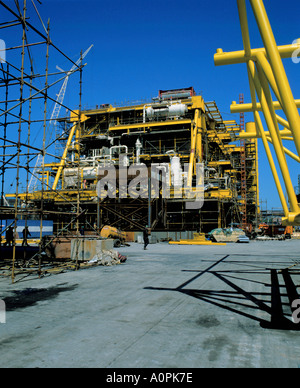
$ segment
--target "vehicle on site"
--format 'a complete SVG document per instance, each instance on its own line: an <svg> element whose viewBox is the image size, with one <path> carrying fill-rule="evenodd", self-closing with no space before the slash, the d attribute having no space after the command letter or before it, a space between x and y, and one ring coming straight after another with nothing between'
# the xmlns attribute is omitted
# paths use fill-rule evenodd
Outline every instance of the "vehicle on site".
<svg viewBox="0 0 300 388"><path fill-rule="evenodd" d="M107 225L103 227L100 233L100 236L103 238L110 238L114 239L114 247L119 247L126 244L126 232L124 232L114 227L112 227Z"/></svg>

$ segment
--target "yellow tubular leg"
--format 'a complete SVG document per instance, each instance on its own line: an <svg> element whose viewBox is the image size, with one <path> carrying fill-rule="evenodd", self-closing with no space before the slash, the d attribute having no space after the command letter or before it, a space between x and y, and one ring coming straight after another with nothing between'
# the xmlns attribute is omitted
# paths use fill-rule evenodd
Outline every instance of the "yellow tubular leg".
<svg viewBox="0 0 300 388"><path fill-rule="evenodd" d="M263 111L266 121L273 143L281 171L285 184L289 199L291 207L293 212L299 209L296 196L294 190L290 176L287 164L280 137L278 137L278 133L276 128L277 120L275 124L269 107L268 102L265 91L260 83L256 73L254 75L254 82L258 96L260 96L260 100L262 105Z"/></svg>
<svg viewBox="0 0 300 388"><path fill-rule="evenodd" d="M262 140L268 160L274 180L279 196L283 209L285 216L288 216L289 212L288 206L281 185L276 168L272 155L266 136L264 130L260 116L257 110L254 113L254 117L257 128ZM256 103L255 84L254 82L255 78L255 65L253 61L249 61L248 66L248 71L250 87L252 102L255 107Z"/></svg>
<svg viewBox="0 0 300 388"><path fill-rule="evenodd" d="M283 208L285 215L287 215L289 211L276 169L267 139L266 138L260 116L257 110L257 104L255 90L255 67L254 62L249 60L247 66L249 79L251 96L252 100L252 105L254 109L254 116L256 127L262 139L269 162L273 176L279 195ZM245 0L237 0L242 34L245 53L245 56L250 60L251 54L251 49L247 16ZM262 108L264 108L262 101L261 103Z"/></svg>
<svg viewBox="0 0 300 388"><path fill-rule="evenodd" d="M277 45L273 33L265 8L262 0L250 0L255 17L257 22L266 51L278 88L285 113L290 124L292 133L295 140L295 144L299 157L300 155L300 119L298 110L289 84Z"/></svg>

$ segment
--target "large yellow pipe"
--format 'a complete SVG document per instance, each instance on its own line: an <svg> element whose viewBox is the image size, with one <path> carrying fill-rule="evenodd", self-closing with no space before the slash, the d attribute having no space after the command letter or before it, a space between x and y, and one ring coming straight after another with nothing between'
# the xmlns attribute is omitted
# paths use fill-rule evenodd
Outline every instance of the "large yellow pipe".
<svg viewBox="0 0 300 388"><path fill-rule="evenodd" d="M202 114L199 118L198 114L197 132L196 141L196 151L197 161L200 163L202 163L203 158L202 149L202 130L205 130L206 128L206 123L205 116Z"/></svg>
<svg viewBox="0 0 300 388"><path fill-rule="evenodd" d="M300 47L300 41L295 45L277 47L273 34L262 0L250 0L263 40L265 48L252 50L250 43L248 24L245 0L237 0L244 46L244 51L224 53L222 49L218 49L214 57L216 66L240 63L247 63L247 67L249 80L252 104L237 104L233 102L231 109L232 113L253 112L257 131L250 130L241 136L251 136L253 131L253 137L261 137L282 205L285 216L282 221L287 224L300 224L300 209L291 182L285 156L286 149L282 145L283 134L289 136L293 133L298 153L300 148L300 119L297 108L298 103L300 107L300 99L296 102L293 97L282 63L281 58L290 58L296 49ZM281 185L268 141L273 141L274 146L291 205L292 210L290 213ZM265 132L260 117L259 110L263 111L270 132ZM283 109L287 117L288 122L275 114L275 109ZM277 97L277 103L272 100L268 82L269 82ZM278 122L288 129L279 132ZM259 77L256 71L254 61L258 62ZM256 92L261 100L259 105L256 99ZM267 56L270 62L266 61Z"/></svg>
<svg viewBox="0 0 300 388"><path fill-rule="evenodd" d="M283 208L285 216L288 216L289 212L288 206L283 192L269 145L266 136L257 107L256 92L259 96L261 91L263 97L263 92L259 84L259 80L257 79L255 67L254 62L250 60L251 48L250 43L249 32L245 0L237 0L240 20L242 34L244 47L244 53L248 60L247 63L248 76L249 80L252 104L255 122L257 130L254 137L261 136L267 156L278 192ZM261 104L261 108L265 111L265 100L262 99ZM247 135L250 135L249 130Z"/></svg>
<svg viewBox="0 0 300 388"><path fill-rule="evenodd" d="M220 48L219 48L214 56L214 62L216 66L239 64L247 63L248 60L255 60L257 53L261 52L266 55L266 50L263 48L255 49L251 49L251 53L250 57L246 57L244 49L243 51L225 52ZM281 59L287 58L291 58L293 53L300 48L300 42L293 45L289 45L279 46L278 49Z"/></svg>
<svg viewBox="0 0 300 388"><path fill-rule="evenodd" d="M231 113L250 113L254 111L254 107L252 103L241 104L237 104L234 100L230 108L231 109ZM282 110L282 108L279 102L277 101L273 101L273 106L275 110ZM300 99L296 99L295 102L297 108L300 108ZM261 104L259 103L257 103L256 108L257 110L261 111Z"/></svg>
<svg viewBox="0 0 300 388"><path fill-rule="evenodd" d="M279 102L281 107L283 108L283 104L281 98L272 69L265 55L261 52L258 52L256 56L257 61L260 65L261 66L268 81L273 90L275 95Z"/></svg>
<svg viewBox="0 0 300 388"><path fill-rule="evenodd" d="M256 90L254 81L255 77L255 66L253 61L249 61L247 65L248 74L250 89L252 103L254 107L254 118L258 133L260 134L268 160L277 190L283 209L285 216L287 217L289 213L289 209L284 194L273 158L264 130L259 112L255 108L258 104L256 98Z"/></svg>
<svg viewBox="0 0 300 388"><path fill-rule="evenodd" d="M296 161L300 163L300 159L299 156L298 156L291 151L285 147L283 147L284 152L289 156ZM271 143L273 144L273 142L271 138L272 137L267 136L267 140Z"/></svg>
<svg viewBox="0 0 300 388"><path fill-rule="evenodd" d="M238 134L238 137L242 139L260 138L261 138L261 136L255 132L242 132ZM289 130L285 129L285 130L280 131L280 135L282 139L291 135L291 133ZM270 136L270 132L268 131L266 131L264 132L266 136Z"/></svg>
<svg viewBox="0 0 300 388"><path fill-rule="evenodd" d="M238 9L240 21L242 36L244 48L244 57L249 58L251 57L251 46L249 34L248 20L246 7L245 0L237 0Z"/></svg>
<svg viewBox="0 0 300 388"><path fill-rule="evenodd" d="M55 179L54 183L52 187L52 190L56 190L61 174L66 162L67 153L70 146L76 130L77 126L75 123L71 129L67 143L63 155L61 159L57 173Z"/></svg>
<svg viewBox="0 0 300 388"><path fill-rule="evenodd" d="M262 0L250 0L252 7L266 51L278 88L285 113L289 122L295 140L295 144L299 157L300 155L300 119L298 110L290 87L282 61L280 52L277 46L269 20ZM292 44L293 52L295 51L295 46Z"/></svg>
<svg viewBox="0 0 300 388"><path fill-rule="evenodd" d="M260 132L265 151L267 156L268 160L271 170L277 191L282 205L283 211L286 217L288 216L289 212L289 210L285 197L276 168L271 151L269 146L268 141L264 133L264 129L262 123L259 113L260 112L254 112L254 118L259 132Z"/></svg>
<svg viewBox="0 0 300 388"><path fill-rule="evenodd" d="M292 212L300 211L292 182L290 176L289 170L286 161L285 155L280 137L279 138L276 126L277 122L272 116L272 112L270 112L270 108L271 108L268 104L268 94L266 97L266 91L261 84L258 76L255 70L255 66L253 62L249 63L251 74L253 79L257 94L259 96L265 118L271 137L273 141L273 145L275 150L283 178L287 192Z"/></svg>
<svg viewBox="0 0 300 388"><path fill-rule="evenodd" d="M257 130L254 136L260 135L262 139L268 159L274 179L284 211L284 214L287 215L289 210L285 198L280 182L270 149L263 127L259 113L257 110L256 94L255 91L259 94L256 85L257 81L254 62L249 60L251 53L251 49L247 16L245 0L237 0L242 34L245 55L248 59L247 66L250 88L252 103L254 110L254 115L255 123ZM262 107L265 108L264 103L261 103Z"/></svg>
<svg viewBox="0 0 300 388"><path fill-rule="evenodd" d="M195 155L196 149L196 143L197 137L198 125L199 109L196 109L195 112L194 123L192 128L191 129L191 150L190 154L189 167L187 183L187 187L190 188L192 187L192 181L194 166Z"/></svg>

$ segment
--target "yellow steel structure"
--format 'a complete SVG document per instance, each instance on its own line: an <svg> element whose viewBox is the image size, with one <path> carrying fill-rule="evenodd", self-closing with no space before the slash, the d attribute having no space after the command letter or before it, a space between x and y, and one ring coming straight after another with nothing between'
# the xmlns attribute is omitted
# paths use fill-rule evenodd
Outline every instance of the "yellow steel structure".
<svg viewBox="0 0 300 388"><path fill-rule="evenodd" d="M295 44L284 46L277 46L264 4L262 0L249 0L265 47L257 49L252 49L250 41L246 4L245 0L237 0L240 21L243 40L244 50L227 53L218 48L214 58L216 66L246 63L248 72L252 104L237 104L233 102L231 108L232 113L245 112L253 112L254 116L255 127L245 132L240 134L240 138L248 139L261 138L266 152L285 215L283 221L284 225L300 225L300 209L294 189L286 159L286 154L299 162L300 158L300 118L298 110L300 101L294 99L282 61L283 58L291 58L293 53L300 48L300 40ZM288 198L287 203L269 144L273 144ZM293 140L298 156L283 146L282 140ZM262 111L269 131L264 130L260 113ZM286 120L275 113L278 109L282 110L286 116ZM273 102L272 91L278 100ZM284 125L284 130L279 130L279 125Z"/></svg>
<svg viewBox="0 0 300 388"><path fill-rule="evenodd" d="M140 229L145 226L147 219L151 219L151 227L172 230L198 230L205 233L217 227L226 227L232 223L239 224L240 190L240 148L236 143L239 127L235 121L224 121L215 102L207 102L191 88L179 90L165 91L150 102L117 107L107 104L81 113L74 111L69 119L63 122L64 128L70 125L63 153L58 163L45 164L40 180L45 182L45 190L18 195L20 202L26 202L33 208L38 209L42 198L44 202L44 210L55 213L54 224L57 230L63 229L63 224L68 223L66 215L74 213L78 199L82 209L86 209L86 219L89 225L97 224L97 228L107 224L122 230ZM164 163L170 165L175 159L182 168L177 171L186 182L186 187L181 187L170 184L170 195L169 199L151 198L151 201L138 199L134 201L128 196L117 198L107 199L98 203L96 187L99 179L98 168L109 163L115 166L117 171L121 164L119 148L125 149L128 167L141 162L149 168L154 164ZM258 170L256 140L247 140L247 154L249 159L247 187L249 191L248 204L251 223L255 222L258 205ZM204 183L204 208L190 211L185 208L185 202L189 202L189 189L194 190L197 174L197 163L203 163L205 172ZM137 141L140 140L141 148L138 154ZM183 171L184 163L188 164L188 171ZM116 189L120 190L120 181Z"/></svg>
<svg viewBox="0 0 300 388"><path fill-rule="evenodd" d="M80 130L80 123L84 123L89 118L82 114L79 120L80 113L75 111L71 115L70 121L73 123L75 122L72 127L70 131L68 139L63 155L59 164L58 168L52 188L53 191L55 191L57 187L62 172L66 163L67 154L68 154L73 138L76 132L76 149L78 154L79 152L80 146L78 140L80 136L79 132Z"/></svg>

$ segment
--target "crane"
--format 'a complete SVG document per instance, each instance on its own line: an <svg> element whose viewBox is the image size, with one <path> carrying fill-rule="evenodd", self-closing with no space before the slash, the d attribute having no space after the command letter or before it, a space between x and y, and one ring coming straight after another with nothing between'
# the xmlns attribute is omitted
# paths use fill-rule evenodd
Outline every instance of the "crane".
<svg viewBox="0 0 300 388"><path fill-rule="evenodd" d="M80 64L82 60L86 57L90 50L92 49L93 45L91 45L78 60L67 73L62 86L57 96L56 102L50 118L49 125L46 135L46 139L51 139L53 134L53 128L57 128L56 123L57 125L57 119L60 113L61 107L63 103L67 87L70 76L74 71ZM30 180L28 187L28 192L33 192L37 189L38 179L37 177L38 171L41 167L43 163L43 154L42 152L38 154L36 162L33 173ZM57 139L61 136L55 129L55 138ZM63 70L57 67L57 68L63 72Z"/></svg>
<svg viewBox="0 0 300 388"><path fill-rule="evenodd" d="M252 49L249 34L246 0L237 0L244 50L232 52L224 52L220 47L213 58L216 66L239 64L245 63L247 67L252 103L248 104L232 102L231 113L241 113L252 112L254 116L254 122L246 124L246 130L239 134L240 139L248 139L261 138L281 202L284 213L283 225L300 225L300 209L291 178L289 169L287 164L286 155L300 163L300 118L299 114L300 100L294 99L282 60L286 58L295 58L295 53L300 53L300 40L294 41L292 45L277 46L270 22L264 5L263 0L249 0L263 42L264 48ZM287 195L288 201L285 197L278 172L272 154L269 143L273 145L280 171ZM289 140L295 147L297 154L283 146L283 140ZM262 112L269 131L264 130L260 113ZM276 110L282 110L286 117L277 114ZM272 92L278 100L273 102ZM280 130L279 125L284 127Z"/></svg>

